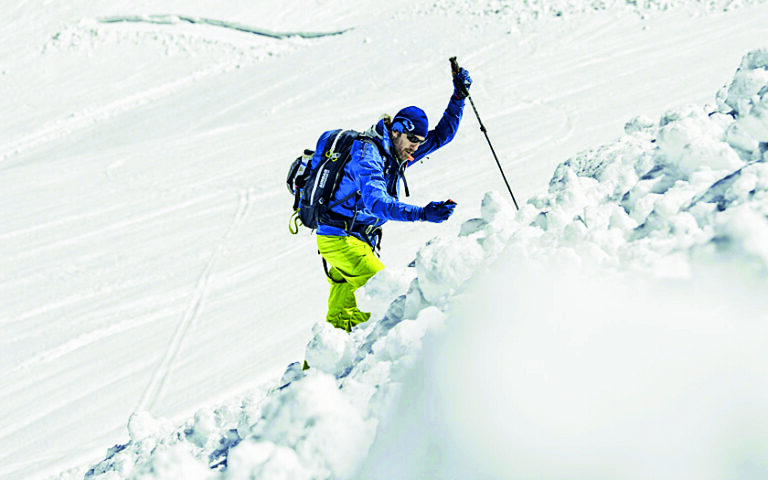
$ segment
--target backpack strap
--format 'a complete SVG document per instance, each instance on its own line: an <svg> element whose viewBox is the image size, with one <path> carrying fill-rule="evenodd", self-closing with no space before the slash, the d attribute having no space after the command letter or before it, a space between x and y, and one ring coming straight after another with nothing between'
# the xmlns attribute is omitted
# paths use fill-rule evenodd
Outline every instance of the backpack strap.
<svg viewBox="0 0 768 480"><path fill-rule="evenodd" d="M300 221L298 215L298 209L295 209L289 220L289 232L294 235L298 234Z"/></svg>
<svg viewBox="0 0 768 480"><path fill-rule="evenodd" d="M404 187L405 194L406 198L410 196L410 194L405 174L405 169L407 166L407 162L403 162L400 167L398 172L399 178L402 178Z"/></svg>
<svg viewBox="0 0 768 480"><path fill-rule="evenodd" d="M345 132L349 131L351 130L340 130L335 137L329 150L325 154L328 158L332 158L336 159L341 155L335 153L335 149L338 141L342 136Z"/></svg>
<svg viewBox="0 0 768 480"><path fill-rule="evenodd" d="M341 204L350 198L354 196L359 197L361 196L361 192L358 190L356 190L347 195L341 199L335 202L328 206L328 209L331 209Z"/></svg>

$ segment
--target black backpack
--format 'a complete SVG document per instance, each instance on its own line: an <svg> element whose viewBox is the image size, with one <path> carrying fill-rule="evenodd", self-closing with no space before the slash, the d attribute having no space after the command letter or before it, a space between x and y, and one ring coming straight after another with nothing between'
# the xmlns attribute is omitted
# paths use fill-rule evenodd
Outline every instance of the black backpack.
<svg viewBox="0 0 768 480"><path fill-rule="evenodd" d="M311 229L316 229L320 215L349 199L352 195L359 195L359 192L353 192L345 197L329 204L335 193L343 176L344 169L350 158L350 150L354 141L361 138L368 139L358 131L337 129L331 132L327 140L324 152L317 156L313 150L304 150L303 154L295 159L289 169L286 182L289 190L294 196L293 214L288 228L294 234L298 233L298 222Z"/></svg>

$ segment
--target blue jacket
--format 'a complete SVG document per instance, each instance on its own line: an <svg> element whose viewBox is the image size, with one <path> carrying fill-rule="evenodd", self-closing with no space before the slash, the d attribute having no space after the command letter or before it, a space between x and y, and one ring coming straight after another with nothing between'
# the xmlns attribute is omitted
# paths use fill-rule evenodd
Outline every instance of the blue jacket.
<svg viewBox="0 0 768 480"><path fill-rule="evenodd" d="M423 219L423 207L407 204L398 200L400 189L400 179L405 169L449 142L454 138L463 115L464 101L453 96L450 101L441 119L433 130L429 131L425 143L420 146L408 160L401 161L394 155L392 142L383 120L372 126L365 134L375 145L367 141L357 140L352 144L349 161L344 170L344 174L330 206L347 196L347 200L332 208L333 212L349 219L353 227L350 232L341 227L326 224L320 219L316 234L342 236L353 235L375 246L379 235L375 233L367 239L358 231L362 228L372 231L389 220L408 221L418 221ZM313 163L318 162L332 131L324 133L317 142Z"/></svg>

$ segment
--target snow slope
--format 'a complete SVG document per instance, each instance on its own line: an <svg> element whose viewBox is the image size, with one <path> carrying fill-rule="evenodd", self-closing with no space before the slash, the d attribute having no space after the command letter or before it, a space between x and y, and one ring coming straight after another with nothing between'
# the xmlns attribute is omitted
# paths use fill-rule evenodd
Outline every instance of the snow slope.
<svg viewBox="0 0 768 480"><path fill-rule="evenodd" d="M730 85L720 91L720 107L691 105L667 111L657 123L638 117L627 123L626 134L614 142L579 154L558 166L546 194L532 198L520 213L496 192L483 197L481 217L465 221L457 238L437 237L419 249L412 267L386 270L372 279L360 294L361 303L375 313L372 319L349 334L318 321L305 354L312 368L306 374L296 361L273 387L197 413L180 427L139 411L128 421L131 442L117 447L84 475L88 479L129 478L163 479L330 478L763 478L768 471L765 448L768 432L766 373L768 256L765 244L768 226L768 48L748 53Z"/></svg>
<svg viewBox="0 0 768 480"><path fill-rule="evenodd" d="M706 189L747 160L731 146L761 151L750 121L734 122L700 107L730 78L744 53L761 46L765 7L722 3L649 2L643 6L576 4L558 14L555 2L519 10L507 3L439 2L415 9L404 2L392 2L388 10L346 7L340 2L269 5L126 1L118 7L76 3L66 6L27 2L8 8L8 25L0 41L4 112L0 137L2 286L0 380L1 478L80 477L95 465L90 476L179 478L182 467L206 475L246 477L253 471L311 478L352 475L363 458L388 405L394 403L410 365L417 362L424 332L450 322L453 293L484 264L494 263L514 235L525 237L520 251L584 268L597 264L683 278L696 277L678 252L701 251L706 259L735 252L736 280L752 287L764 274L760 207L738 208L742 203L760 205L761 164L748 166L715 189ZM421 294L403 300L414 322L374 322L347 339L320 323L326 293L311 234L293 238L286 233L289 199L281 186L287 162L326 128L341 126L365 128L381 114L415 102L436 119L451 92L447 58L456 54L475 79L472 93L519 199L532 199L517 217L500 221L491 211L509 209L497 196L486 197L485 224L464 221L481 216L480 201L487 191L504 188L470 110L455 142L408 175L415 204L450 196L460 203L455 219L444 225L389 225L383 258L392 273L381 278L373 307L383 309L408 288L415 272L405 266L416 257ZM575 152L615 139L627 120L642 114L658 119L667 108L678 109L659 124L685 127L655 130L656 121L635 120L630 138L581 158ZM306 355L317 365L309 376L271 394L286 366ZM655 164L653 138L662 139L679 172L658 171L648 180L633 179ZM593 171L616 152L633 152L615 171ZM677 214L697 194L701 205L724 205L724 217L702 208ZM326 441L334 433L364 448L339 452ZM390 455L385 436L375 444L370 465ZM257 32L332 33L328 36L273 38ZM298 303L293 288L297 278L316 283ZM760 338L760 324L737 330L733 339ZM296 433L309 416L319 425L314 437ZM696 154L686 153L686 136L706 139ZM226 460L236 466L221 473L208 469L208 462ZM113 444L128 445L102 465L96 463ZM461 224L480 230L457 238ZM710 173L695 172L701 156ZM577 242L588 254L559 244ZM157 442L177 447L152 451ZM542 194L554 170L554 187ZM182 18L218 20L191 24ZM570 156L571 167L555 167ZM610 335L598 346L611 347Z"/></svg>

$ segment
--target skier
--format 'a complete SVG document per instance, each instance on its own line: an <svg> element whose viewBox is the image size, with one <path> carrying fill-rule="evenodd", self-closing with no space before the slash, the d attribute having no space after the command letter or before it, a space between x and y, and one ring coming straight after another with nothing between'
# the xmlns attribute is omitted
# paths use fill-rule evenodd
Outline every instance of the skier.
<svg viewBox="0 0 768 480"><path fill-rule="evenodd" d="M414 106L403 108L392 118L385 116L365 133L368 141L356 140L350 148L350 158L341 181L330 204L334 206L318 219L317 242L319 253L331 267L328 271L330 287L327 321L336 327L347 331L370 318L370 314L358 310L354 292L385 267L374 252L380 246L382 225L388 220L442 222L450 217L455 207L452 201L431 202L423 207L407 204L399 201L400 179L404 181L406 196L409 192L403 170L449 142L455 137L462 116L465 99L472 81L467 71L462 68L453 75L454 90L443 116L433 130L429 130L428 118L421 108ZM323 152L331 132L325 132L318 141L317 151ZM346 199L340 203L335 199Z"/></svg>

